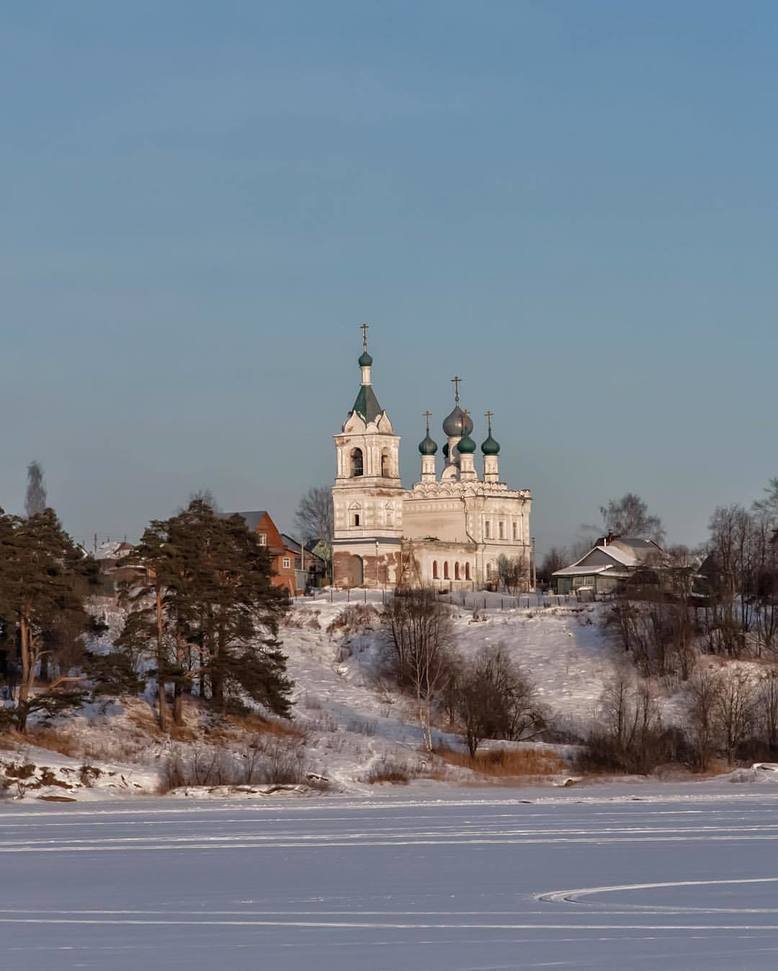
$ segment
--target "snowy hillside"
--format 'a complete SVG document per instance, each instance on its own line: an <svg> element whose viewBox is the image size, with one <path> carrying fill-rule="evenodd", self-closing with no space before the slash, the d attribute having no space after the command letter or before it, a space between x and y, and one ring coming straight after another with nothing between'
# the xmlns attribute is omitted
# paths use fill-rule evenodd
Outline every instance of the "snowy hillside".
<svg viewBox="0 0 778 971"><path fill-rule="evenodd" d="M323 597L297 601L280 632L291 678L295 679L293 727L275 730L271 753L262 727L235 719L220 722L194 701L187 707L185 728L171 738L160 734L154 721L153 699L136 699L91 706L74 717L59 719L52 727L34 729L29 744L11 744L0 760L17 773L27 764L37 797L82 798L82 789L109 789L116 794L171 788L186 792L183 770L171 772L171 763L190 765L194 757L198 781L219 793L239 778L247 787L291 779L339 790L370 792L375 782L426 779L464 783L478 778L471 769L423 751L422 736L412 702L395 688L385 672L388 643L379 621L380 602L361 604L363 623L348 631L342 628L354 612L347 604ZM600 605L571 605L509 610L453 607L456 649L465 659L487 646L501 645L535 683L538 697L554 726L582 732L594 715L603 687L613 672L618 653L603 628ZM527 744L550 762L539 770L551 781L570 773L564 762L565 748ZM461 752L462 737L452 732L441 714L434 730L434 744ZM111 629L100 646L105 650L122 625L119 613L104 606L101 610ZM271 758L276 769L265 778L243 767ZM25 789L15 774L12 796ZM277 771L278 758L296 768ZM43 748L57 751L44 761ZM203 770L219 761L219 771Z"/></svg>

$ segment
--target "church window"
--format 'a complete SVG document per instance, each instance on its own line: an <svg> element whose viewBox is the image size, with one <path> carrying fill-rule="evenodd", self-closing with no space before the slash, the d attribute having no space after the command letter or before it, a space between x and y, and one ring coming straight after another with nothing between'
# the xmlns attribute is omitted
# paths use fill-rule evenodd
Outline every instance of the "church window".
<svg viewBox="0 0 778 971"><path fill-rule="evenodd" d="M393 526L393 515L394 509L392 503L387 503L385 506L385 522L386 526Z"/></svg>
<svg viewBox="0 0 778 971"><path fill-rule="evenodd" d="M454 568L454 578L457 580L461 579L460 578L460 566L459 562L456 562Z"/></svg>
<svg viewBox="0 0 778 971"><path fill-rule="evenodd" d="M470 564L468 561L465 565L465 579L469 581L470 579L471 581L471 571Z"/></svg>
<svg viewBox="0 0 778 971"><path fill-rule="evenodd" d="M485 523L485 539L491 539L491 522L487 520Z"/></svg>
<svg viewBox="0 0 778 971"><path fill-rule="evenodd" d="M439 577L438 570L438 563L436 559L432 564L432 576L436 581Z"/></svg>
<svg viewBox="0 0 778 971"><path fill-rule="evenodd" d="M363 475L363 454L361 448L354 448L351 452L351 477L359 477Z"/></svg>
<svg viewBox="0 0 778 971"><path fill-rule="evenodd" d="M518 541L519 536L518 535L518 522L514 520L513 525L513 539L514 541Z"/></svg>
<svg viewBox="0 0 778 971"><path fill-rule="evenodd" d="M444 579L449 579L449 565L448 561L444 561Z"/></svg>
<svg viewBox="0 0 778 971"><path fill-rule="evenodd" d="M361 507L358 503L354 503L349 508L349 518L352 526L357 527L361 525Z"/></svg>
<svg viewBox="0 0 778 971"><path fill-rule="evenodd" d="M390 470L390 458L388 449L384 448L381 454L381 477L389 477L391 473Z"/></svg>
<svg viewBox="0 0 778 971"><path fill-rule="evenodd" d="M505 539L505 526L504 522L500 521L498 526L499 532L499 539Z"/></svg>

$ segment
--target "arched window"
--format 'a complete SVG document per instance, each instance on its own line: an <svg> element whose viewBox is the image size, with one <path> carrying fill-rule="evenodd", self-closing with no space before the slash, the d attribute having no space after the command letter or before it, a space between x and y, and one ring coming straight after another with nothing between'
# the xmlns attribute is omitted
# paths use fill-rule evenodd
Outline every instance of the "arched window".
<svg viewBox="0 0 778 971"><path fill-rule="evenodd" d="M389 450L384 448L381 454L381 477L389 477L391 474L391 468Z"/></svg>
<svg viewBox="0 0 778 971"><path fill-rule="evenodd" d="M465 579L469 581L470 579L471 581L471 571L470 564L468 561L465 565Z"/></svg>
<svg viewBox="0 0 778 971"><path fill-rule="evenodd" d="M448 561L444 561L444 579L449 579L449 565Z"/></svg>
<svg viewBox="0 0 778 971"><path fill-rule="evenodd" d="M361 448L354 448L351 452L351 477L358 477L363 475L363 454Z"/></svg>
<svg viewBox="0 0 778 971"><path fill-rule="evenodd" d="M454 568L454 576L455 580L459 580L460 578L460 566L459 562L456 562Z"/></svg>
<svg viewBox="0 0 778 971"><path fill-rule="evenodd" d="M436 559L432 564L432 576L435 580L439 579L438 568L438 563Z"/></svg>
<svg viewBox="0 0 778 971"><path fill-rule="evenodd" d="M351 526L358 527L361 525L361 506L357 503L353 503L349 508L349 520Z"/></svg>

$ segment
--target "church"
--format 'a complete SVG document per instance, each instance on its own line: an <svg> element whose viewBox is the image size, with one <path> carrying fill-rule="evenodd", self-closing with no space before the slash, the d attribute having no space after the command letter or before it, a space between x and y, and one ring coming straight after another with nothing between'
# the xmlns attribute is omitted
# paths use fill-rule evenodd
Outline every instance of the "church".
<svg viewBox="0 0 778 971"><path fill-rule="evenodd" d="M499 477L500 446L492 435L492 412L486 412L487 435L481 446L478 460L472 415L460 406L460 378L454 378L454 408L443 422L442 464L438 459L438 444L430 434L430 413L425 411L426 433L418 447L420 464L418 481L408 490L403 485L400 472L399 439L386 411L380 406L373 384L373 359L367 347L367 325L363 325L363 351L358 360L362 380L357 396L340 433L335 436L337 469L334 487L333 582L339 588L365 587L372 588L427 585L446 590L496 589L508 574L513 592L530 590L533 574L530 523L531 491L510 489Z"/></svg>

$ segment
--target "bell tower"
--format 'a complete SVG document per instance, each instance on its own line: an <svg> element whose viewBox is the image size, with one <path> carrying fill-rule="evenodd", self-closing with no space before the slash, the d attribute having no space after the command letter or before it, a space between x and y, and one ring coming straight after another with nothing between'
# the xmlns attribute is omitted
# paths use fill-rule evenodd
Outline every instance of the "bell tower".
<svg viewBox="0 0 778 971"><path fill-rule="evenodd" d="M388 414L381 408L372 385L373 359L368 350L368 324L361 326L363 350L358 362L361 373L361 384L354 404L339 434L335 436L337 467L335 484L332 491L334 512L333 561L333 580L336 587L373 587L392 586L397 582L401 554L403 488L399 471L399 436L395 435Z"/></svg>

